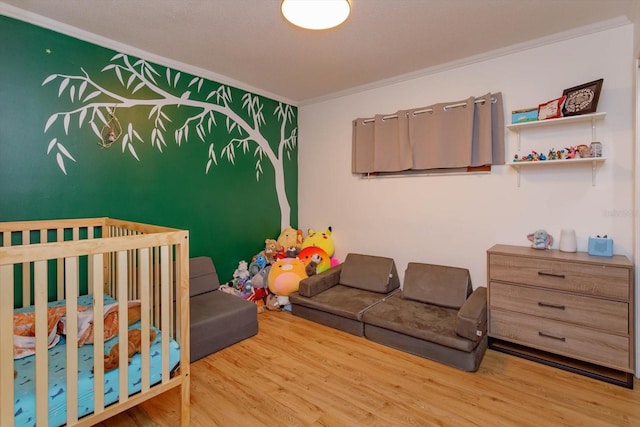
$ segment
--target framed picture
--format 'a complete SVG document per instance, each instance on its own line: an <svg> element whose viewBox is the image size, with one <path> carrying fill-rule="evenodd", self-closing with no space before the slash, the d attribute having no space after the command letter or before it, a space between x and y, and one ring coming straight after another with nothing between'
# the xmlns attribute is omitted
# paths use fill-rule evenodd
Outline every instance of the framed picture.
<svg viewBox="0 0 640 427"><path fill-rule="evenodd" d="M603 83L603 79L598 80L563 90L563 94L567 97L563 109L563 116L569 116L592 113L596 112L598 101Z"/></svg>

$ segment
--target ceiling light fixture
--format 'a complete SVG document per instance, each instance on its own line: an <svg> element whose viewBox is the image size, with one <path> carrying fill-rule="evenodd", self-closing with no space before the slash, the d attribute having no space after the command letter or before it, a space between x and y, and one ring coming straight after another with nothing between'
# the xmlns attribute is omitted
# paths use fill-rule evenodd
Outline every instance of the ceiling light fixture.
<svg viewBox="0 0 640 427"><path fill-rule="evenodd" d="M300 27L313 30L320 30L332 28L338 26L346 20L350 13L351 8L349 0L282 0L281 7L281 12L286 19L293 24Z"/></svg>

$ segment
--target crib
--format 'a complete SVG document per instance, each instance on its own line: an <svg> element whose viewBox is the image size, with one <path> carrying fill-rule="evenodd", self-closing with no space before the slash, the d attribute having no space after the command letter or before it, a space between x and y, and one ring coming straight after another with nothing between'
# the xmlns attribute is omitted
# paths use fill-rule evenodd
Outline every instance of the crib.
<svg viewBox="0 0 640 427"><path fill-rule="evenodd" d="M182 426L189 426L190 373L189 368L189 231L108 218L89 218L36 221L0 222L0 427L19 425L47 426L52 425L86 426L93 425L175 387L180 387L180 421ZM35 324L34 355L14 360L14 315L18 312L30 312ZM127 351L120 351L115 371L105 372L104 356L114 341L127 336L130 328L140 329L140 351L129 361ZM66 332L59 343L51 347L48 313L53 307L64 307ZM92 328L93 344L81 346L78 342L78 313L85 309L88 301L94 314ZM117 307L117 336L105 341L105 320L101 314L107 304ZM139 304L139 319L131 325L127 308L132 300Z"/></svg>

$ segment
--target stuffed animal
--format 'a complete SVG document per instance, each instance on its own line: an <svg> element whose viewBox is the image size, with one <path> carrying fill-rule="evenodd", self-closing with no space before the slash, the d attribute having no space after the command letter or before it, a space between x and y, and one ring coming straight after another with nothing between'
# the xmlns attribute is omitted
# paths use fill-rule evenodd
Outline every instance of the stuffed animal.
<svg viewBox="0 0 640 427"><path fill-rule="evenodd" d="M243 282L249 279L250 277L250 273L248 267L248 265L246 261L243 260L239 262L238 267L234 272L233 274L233 278L238 280L238 282Z"/></svg>
<svg viewBox="0 0 640 427"><path fill-rule="evenodd" d="M264 268L260 270L257 274L252 277L251 281L254 289L268 288L268 277L271 266L269 265Z"/></svg>
<svg viewBox="0 0 640 427"><path fill-rule="evenodd" d="M531 247L535 249L548 249L553 243L553 237L544 230L540 229L534 232L534 233L527 235L527 239L531 241L532 243Z"/></svg>
<svg viewBox="0 0 640 427"><path fill-rule="evenodd" d="M129 363L135 354L141 351L141 331L138 329L133 329L128 331L128 355ZM116 343L110 350L109 354L104 355L104 371L107 372L118 368L119 356L119 343ZM156 335L155 331L149 330L151 342L155 339Z"/></svg>
<svg viewBox="0 0 640 427"><path fill-rule="evenodd" d="M321 273L327 270L331 267L331 263L329 255L322 248L314 246L303 248L298 255L298 257L307 267L315 255L316 259L316 273Z"/></svg>
<svg viewBox="0 0 640 427"><path fill-rule="evenodd" d="M332 228L328 226L327 230L321 233L317 232L312 229L309 229L307 238L303 241L302 245L302 249L315 246L320 248L324 250L329 257L332 257L335 249L332 234Z"/></svg>
<svg viewBox="0 0 640 427"><path fill-rule="evenodd" d="M270 295L267 295L265 303L264 308L269 311L281 311L281 307L276 296L272 294L268 294Z"/></svg>
<svg viewBox="0 0 640 427"><path fill-rule="evenodd" d="M277 261L273 264L269 272L268 279L268 287L271 292L279 296L287 297L292 293L297 291L299 287L299 282L303 279L307 277L304 265L302 261L296 258L286 258Z"/></svg>
<svg viewBox="0 0 640 427"><path fill-rule="evenodd" d="M321 256L317 253L312 255L310 260L308 264L306 264L305 269L306 273L309 277L318 273L318 265L322 260Z"/></svg>
<svg viewBox="0 0 640 427"><path fill-rule="evenodd" d="M286 257L287 258L296 258L300 252L300 248L293 246L289 246L291 247L287 247L285 251Z"/></svg>
<svg viewBox="0 0 640 427"><path fill-rule="evenodd" d="M266 258L268 263L271 264L276 260L276 255L281 252L285 249L275 240L271 239L265 239L265 246L264 255Z"/></svg>
<svg viewBox="0 0 640 427"><path fill-rule="evenodd" d="M299 248L301 247L303 240L303 235L302 230L297 230L293 228L290 227L283 229L277 240L277 242L284 248L294 247Z"/></svg>

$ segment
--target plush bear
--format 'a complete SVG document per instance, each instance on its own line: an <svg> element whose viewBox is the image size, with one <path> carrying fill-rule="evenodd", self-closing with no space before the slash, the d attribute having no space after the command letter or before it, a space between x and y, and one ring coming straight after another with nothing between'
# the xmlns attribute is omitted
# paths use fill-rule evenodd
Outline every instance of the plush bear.
<svg viewBox="0 0 640 427"><path fill-rule="evenodd" d="M272 264L276 260L276 256L278 253L282 253L284 249L282 245L275 240L271 239L265 239L265 247L264 254L269 264Z"/></svg>
<svg viewBox="0 0 640 427"><path fill-rule="evenodd" d="M527 235L527 239L531 241L532 243L531 247L535 249L548 249L553 243L553 237L544 230L540 229L531 234Z"/></svg>
<svg viewBox="0 0 640 427"><path fill-rule="evenodd" d="M284 248L294 247L299 248L301 247L303 240L303 235L302 230L297 230L293 228L289 227L283 230L277 240L280 245Z"/></svg>

